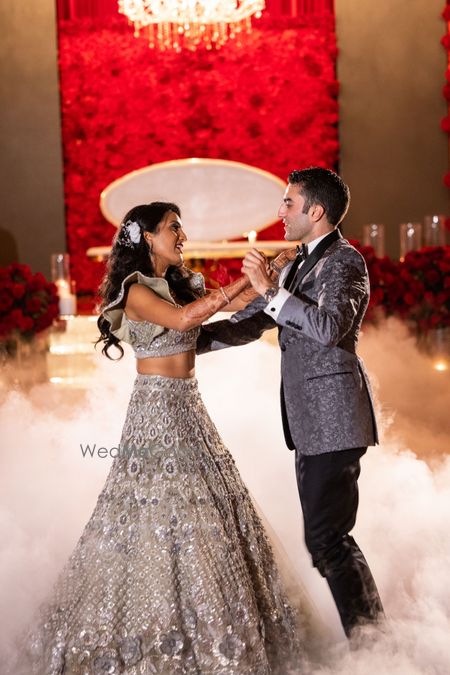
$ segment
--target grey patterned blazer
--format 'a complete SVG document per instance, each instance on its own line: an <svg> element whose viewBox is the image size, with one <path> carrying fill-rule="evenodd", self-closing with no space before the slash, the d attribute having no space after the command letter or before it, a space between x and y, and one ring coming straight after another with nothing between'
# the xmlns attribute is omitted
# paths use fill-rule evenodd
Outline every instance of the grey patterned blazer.
<svg viewBox="0 0 450 675"><path fill-rule="evenodd" d="M369 381L362 362L356 353L359 330L369 301L369 280L364 258L342 237L330 245L316 264L304 277L290 298L285 302L277 319L281 356L281 407L284 433L288 448L310 455L378 444L378 437ZM263 310L267 304L261 296L228 319L204 325L197 342L197 354L248 343L259 338L265 330L273 327L276 323Z"/></svg>

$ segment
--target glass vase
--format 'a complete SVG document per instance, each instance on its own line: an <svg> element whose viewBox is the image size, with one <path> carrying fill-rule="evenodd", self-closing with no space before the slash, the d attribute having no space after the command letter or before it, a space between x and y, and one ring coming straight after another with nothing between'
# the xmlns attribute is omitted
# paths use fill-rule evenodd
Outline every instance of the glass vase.
<svg viewBox="0 0 450 675"><path fill-rule="evenodd" d="M446 244L445 216L441 214L439 215L427 215L424 219L424 246L442 246Z"/></svg>
<svg viewBox="0 0 450 675"><path fill-rule="evenodd" d="M374 250L377 257L384 257L385 253L385 244L384 225L382 224L370 223L372 224L365 224L363 227L363 242L365 246L371 246Z"/></svg>
<svg viewBox="0 0 450 675"><path fill-rule="evenodd" d="M403 261L407 253L411 251L418 250L422 247L422 227L421 223L415 222L409 222L400 224L400 260Z"/></svg>
<svg viewBox="0 0 450 675"><path fill-rule="evenodd" d="M56 253L51 256L51 261L52 281L57 285L59 300L59 314L64 317L76 315L77 309L77 301L75 289L75 282L70 279L70 256L66 253Z"/></svg>

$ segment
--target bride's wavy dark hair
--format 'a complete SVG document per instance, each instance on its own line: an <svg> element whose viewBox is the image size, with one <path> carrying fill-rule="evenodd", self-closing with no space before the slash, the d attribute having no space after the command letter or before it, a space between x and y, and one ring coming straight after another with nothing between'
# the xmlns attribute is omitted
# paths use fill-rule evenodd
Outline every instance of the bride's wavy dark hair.
<svg viewBox="0 0 450 675"><path fill-rule="evenodd" d="M123 280L134 271L138 271L147 276L154 277L155 273L151 259L149 245L143 235L143 231L155 233L167 212L173 212L181 217L180 209L176 204L167 202L153 202L149 204L133 207L124 217L122 226L128 222L137 223L140 229L140 239L138 243L133 243L129 236L124 238L120 228L114 239L105 274L99 290L101 300L99 308L100 312L116 298L119 294ZM181 304L186 304L200 297L200 293L192 289L190 282L192 274L186 267L169 266L165 276L169 286ZM97 323L100 332L100 336L95 344L103 343L102 354L113 360L122 358L124 352L119 339L110 332L110 322L100 313ZM112 346L116 347L120 353L117 359L113 359L108 352ZM123 303L127 300L124 296Z"/></svg>

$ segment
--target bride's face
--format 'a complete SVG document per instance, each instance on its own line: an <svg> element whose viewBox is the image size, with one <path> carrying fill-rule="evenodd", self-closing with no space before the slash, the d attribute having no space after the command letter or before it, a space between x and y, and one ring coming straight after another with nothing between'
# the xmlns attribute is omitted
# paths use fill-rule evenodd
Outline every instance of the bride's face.
<svg viewBox="0 0 450 675"><path fill-rule="evenodd" d="M180 216L169 210L159 224L156 233L146 233L146 238L151 246L151 255L155 265L173 265L178 266L183 263L183 245L187 238L183 230Z"/></svg>

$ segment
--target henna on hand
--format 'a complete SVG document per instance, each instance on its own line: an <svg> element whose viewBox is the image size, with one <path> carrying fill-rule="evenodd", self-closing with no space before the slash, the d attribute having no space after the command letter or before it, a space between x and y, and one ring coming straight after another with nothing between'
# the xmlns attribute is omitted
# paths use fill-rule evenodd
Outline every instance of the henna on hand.
<svg viewBox="0 0 450 675"><path fill-rule="evenodd" d="M271 272L270 276L271 276L272 281L277 281L281 273L285 266L294 260L297 254L296 247L283 250L270 264Z"/></svg>
<svg viewBox="0 0 450 675"><path fill-rule="evenodd" d="M297 250L294 246L293 248L285 249L274 258L268 266L269 277L273 283L277 283L282 270L290 263L294 260L297 254ZM237 298L241 302L244 307L260 295L251 285L238 295Z"/></svg>
<svg viewBox="0 0 450 675"><path fill-rule="evenodd" d="M184 306L183 311L188 324L192 327L199 325L228 304L242 292L250 286L250 281L245 275L228 285L212 291L208 295Z"/></svg>

